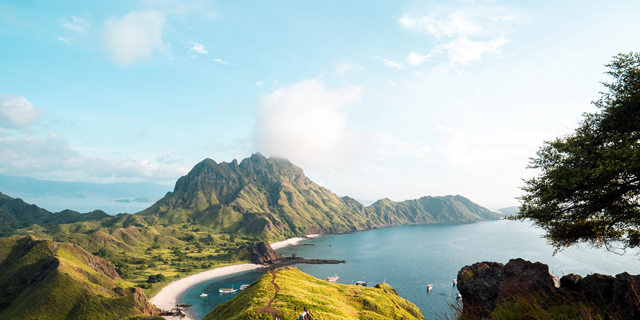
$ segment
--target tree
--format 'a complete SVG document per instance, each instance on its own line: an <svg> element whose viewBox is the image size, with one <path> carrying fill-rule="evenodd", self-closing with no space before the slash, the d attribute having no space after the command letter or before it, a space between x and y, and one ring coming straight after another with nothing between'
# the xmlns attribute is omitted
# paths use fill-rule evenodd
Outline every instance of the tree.
<svg viewBox="0 0 640 320"><path fill-rule="evenodd" d="M541 174L525 182L524 195L518 199L521 203L520 210L512 219L529 219L546 231L545 237L557 251L578 243L583 243L613 251L640 247L640 61L640 53L615 55L606 73L614 78L612 83L602 83L608 90L596 101L592 102L599 110L594 113L585 113L579 126L574 133L545 142L537 153L537 157L531 159L528 168L539 169Z"/></svg>

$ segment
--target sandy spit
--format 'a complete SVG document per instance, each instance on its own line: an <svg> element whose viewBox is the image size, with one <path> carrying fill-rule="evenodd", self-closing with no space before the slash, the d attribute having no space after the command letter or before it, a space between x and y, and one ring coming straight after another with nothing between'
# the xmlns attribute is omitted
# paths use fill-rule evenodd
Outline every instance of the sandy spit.
<svg viewBox="0 0 640 320"><path fill-rule="evenodd" d="M215 278L255 269L262 267L260 264L241 264L217 268L199 273L174 281L165 287L152 298L150 302L162 310L170 310L178 304L177 298L191 287L199 283L207 281ZM291 238L286 240L270 244L273 249L276 250L290 245L294 245L303 240L320 236L317 234L301 237ZM196 320L189 316L189 312L187 312L187 316L181 319L186 320ZM173 319L169 316L165 316L166 319Z"/></svg>

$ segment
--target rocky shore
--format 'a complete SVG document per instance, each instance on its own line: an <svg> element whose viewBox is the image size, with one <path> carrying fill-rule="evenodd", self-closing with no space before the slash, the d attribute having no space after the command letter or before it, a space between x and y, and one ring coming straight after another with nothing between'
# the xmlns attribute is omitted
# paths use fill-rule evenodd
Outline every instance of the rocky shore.
<svg viewBox="0 0 640 320"><path fill-rule="evenodd" d="M585 277L573 274L566 275L559 279L549 273L549 267L539 262L534 263L521 259L512 259L506 265L495 262L481 262L462 268L457 275L458 288L462 297L462 316L467 319L493 318L497 310L506 310L510 307L517 308L517 304L528 304L529 309L533 306L543 312L551 313L564 308L565 312L595 314L614 319L640 319L640 275L630 275L626 272L614 276L599 274L592 274Z"/></svg>
<svg viewBox="0 0 640 320"><path fill-rule="evenodd" d="M308 259L296 256L295 254L290 257L283 257L278 253L266 242L255 242L249 250L250 259L252 264L261 264L263 265L259 270L265 271L272 270L286 266L303 263L306 264L335 264L344 263L347 261L341 260L313 259Z"/></svg>

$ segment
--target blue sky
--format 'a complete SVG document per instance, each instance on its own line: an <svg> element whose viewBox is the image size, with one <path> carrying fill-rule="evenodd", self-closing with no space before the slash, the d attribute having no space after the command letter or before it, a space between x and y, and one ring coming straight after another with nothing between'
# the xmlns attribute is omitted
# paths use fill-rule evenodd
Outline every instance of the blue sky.
<svg viewBox="0 0 640 320"><path fill-rule="evenodd" d="M137 1L69 1L0 1L0 174L68 181L115 182L149 181L169 185L207 156L219 162L245 158L255 152L287 158L304 169L308 177L337 193L368 201L385 197L398 201L428 195L461 194L489 208L516 205L523 179L536 174L525 166L544 141L572 132L583 113L595 111L590 101L597 99L611 56L640 49L640 3L631 1L264 1L246 2L149 0Z"/></svg>

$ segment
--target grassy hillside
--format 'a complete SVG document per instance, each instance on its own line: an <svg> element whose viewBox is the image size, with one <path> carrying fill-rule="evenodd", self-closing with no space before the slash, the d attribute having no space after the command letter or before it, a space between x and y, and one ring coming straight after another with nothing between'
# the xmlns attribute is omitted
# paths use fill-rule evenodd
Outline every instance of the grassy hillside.
<svg viewBox="0 0 640 320"><path fill-rule="evenodd" d="M312 233L332 233L367 229L374 226L416 223L456 223L477 221L489 219L498 219L497 215L461 196L428 197L400 202L383 199L367 207L348 197L340 198L329 190L318 185L305 176L303 170L285 159L267 158L259 154L255 154L241 162L220 163L207 159L196 165L189 174L179 179L173 191L149 208L138 214L154 218L158 223L169 225L186 221L192 221L218 231L275 240Z"/></svg>
<svg viewBox="0 0 640 320"><path fill-rule="evenodd" d="M263 276L231 300L220 305L207 315L204 320L224 319L231 320L271 319L274 314L285 320L297 319L303 311L294 311L294 307L306 308L310 311L313 318L319 318L324 320L401 319L424 319L418 308L410 302L398 296L394 289L385 284L380 284L375 288L371 288L349 285L334 284L315 278L300 271L296 268L283 268Z"/></svg>
<svg viewBox="0 0 640 320"><path fill-rule="evenodd" d="M375 226L417 223L459 223L499 218L495 214L461 196L428 197L400 202L383 199L367 207L349 197L339 197L327 189L316 184L304 175L303 170L284 159L266 158L258 153L240 162L220 163L207 159L196 165L189 173L178 180L174 190L147 209L137 214L122 214L110 216L98 211L83 214L69 210L53 213L0 193L0 236L24 236L28 235L76 244L84 249L113 263L120 276L153 294L163 283L148 282L150 276L163 273L166 282L182 276L216 267L249 261L244 248L255 241L276 241L291 237L314 233L332 233L368 229Z"/></svg>
<svg viewBox="0 0 640 320"><path fill-rule="evenodd" d="M147 302L146 297L141 289L132 288L132 284L120 278L112 264L92 255L76 245L68 243L61 243L49 240L39 240L32 236L21 238L0 238L0 319L120 319L152 313L157 310Z"/></svg>

